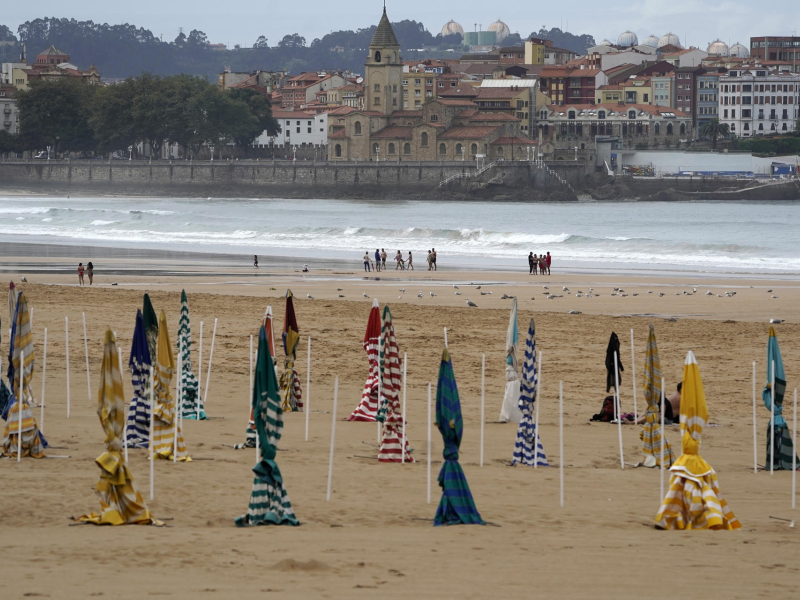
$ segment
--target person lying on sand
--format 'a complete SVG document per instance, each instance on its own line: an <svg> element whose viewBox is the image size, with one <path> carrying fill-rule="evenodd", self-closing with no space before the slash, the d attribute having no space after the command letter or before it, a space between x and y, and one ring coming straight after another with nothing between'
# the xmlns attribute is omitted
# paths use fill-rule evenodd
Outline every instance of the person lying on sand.
<svg viewBox="0 0 800 600"><path fill-rule="evenodd" d="M679 423L682 382L678 382L677 391L665 399L665 411L664 420L665 424ZM623 414L623 424L645 424L645 415L643 412L635 422L633 413ZM660 405L660 397L659 399L659 407Z"/></svg>

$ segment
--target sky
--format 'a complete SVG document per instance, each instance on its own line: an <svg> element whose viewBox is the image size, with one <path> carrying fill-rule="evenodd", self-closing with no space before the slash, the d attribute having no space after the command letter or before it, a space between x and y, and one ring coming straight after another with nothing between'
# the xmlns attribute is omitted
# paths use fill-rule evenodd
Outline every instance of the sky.
<svg viewBox="0 0 800 600"><path fill-rule="evenodd" d="M800 3L792 0L761 0L756 3L749 0L690 0L682 2L671 0L642 0L638 2L573 0L569 3L530 4L530 13L516 14L510 8L527 4L511 4L499 11L488 9L484 1L432 2L428 0L387 1L387 10L391 21L410 20L420 21L435 35L448 20L455 19L466 30L473 30L477 22L485 28L500 17L511 29L524 37L543 26L558 27L576 34L592 34L597 42L606 37L612 41L627 28L634 31L642 41L650 33L660 36L669 31L676 33L683 43L704 48L717 37L730 44L740 41L749 47L749 37L761 35L793 35L800 26ZM138 0L134 3L80 0L65 3L61 0L39 0L35 2L5 2L0 21L15 32L20 23L45 16L112 23L127 23L146 28L168 40L174 39L182 26L187 33L192 29L204 31L211 42L249 46L263 34L273 46L286 34L299 33L309 42L334 30L356 29L376 24L382 12L382 0L348 0L336 3L322 0L307 0L298 6L272 1L240 0L236 2L221 2L217 0Z"/></svg>

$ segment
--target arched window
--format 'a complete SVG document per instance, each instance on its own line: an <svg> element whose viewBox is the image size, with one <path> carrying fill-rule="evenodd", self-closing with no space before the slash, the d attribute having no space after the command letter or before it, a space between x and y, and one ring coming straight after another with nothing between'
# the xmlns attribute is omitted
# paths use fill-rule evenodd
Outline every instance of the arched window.
<svg viewBox="0 0 800 600"><path fill-rule="evenodd" d="M574 110L573 112L572 110L568 112L568 119L573 120L576 118L576 114Z"/></svg>
<svg viewBox="0 0 800 600"><path fill-rule="evenodd" d="M498 146L497 151L497 155L499 156L503 156L504 152L503 148L502 146Z"/></svg>
<svg viewBox="0 0 800 600"><path fill-rule="evenodd" d="M373 154L378 155L379 153L379 144L377 143L373 143L372 148L372 152Z"/></svg>
<svg viewBox="0 0 800 600"><path fill-rule="evenodd" d="M478 150L478 148L477 144L473 143L471 146L471 153L473 156L477 154Z"/></svg>
<svg viewBox="0 0 800 600"><path fill-rule="evenodd" d="M598 119L603 120L606 118L606 112L601 110L601 111L598 112Z"/></svg>
<svg viewBox="0 0 800 600"><path fill-rule="evenodd" d="M342 156L342 149L340 144L336 144L335 149L335 155L338 159L339 158Z"/></svg>
<svg viewBox="0 0 800 600"><path fill-rule="evenodd" d="M680 135L685 135L686 131L686 128L685 123L681 123L680 126Z"/></svg>
<svg viewBox="0 0 800 600"><path fill-rule="evenodd" d="M431 114L430 117L430 122L437 122L438 120L438 115L436 114Z"/></svg>
<svg viewBox="0 0 800 600"><path fill-rule="evenodd" d="M362 131L362 127L360 122L356 121L354 125L354 131L355 135L361 135Z"/></svg>
<svg viewBox="0 0 800 600"><path fill-rule="evenodd" d="M655 129L654 131L655 135L659 135L660 133L660 123L655 123Z"/></svg>
<svg viewBox="0 0 800 600"><path fill-rule="evenodd" d="M628 118L632 120L634 120L636 117L636 111L634 110L630 110L628 113Z"/></svg>
<svg viewBox="0 0 800 600"><path fill-rule="evenodd" d="M393 143L389 143L388 146L388 154L393 155L395 154L395 144Z"/></svg>
<svg viewBox="0 0 800 600"><path fill-rule="evenodd" d="M673 133L673 125L672 123L668 123L667 126L667 135L672 135Z"/></svg>
<svg viewBox="0 0 800 600"><path fill-rule="evenodd" d="M463 154L463 148L462 144L458 143L456 145L456 150L455 152L457 156L459 156Z"/></svg>
<svg viewBox="0 0 800 600"><path fill-rule="evenodd" d="M427 147L428 145L428 133L426 132L422 132L421 137L421 146Z"/></svg>
<svg viewBox="0 0 800 600"><path fill-rule="evenodd" d="M441 143L439 147L439 154L442 155L446 155L447 152L446 145L445 143Z"/></svg>
<svg viewBox="0 0 800 600"><path fill-rule="evenodd" d="M403 153L406 155L410 155L411 153L411 147L409 143L405 143L403 149Z"/></svg>
<svg viewBox="0 0 800 600"><path fill-rule="evenodd" d="M377 51L377 49L374 56L375 62L380 63L381 61L381 55L380 51Z"/></svg>

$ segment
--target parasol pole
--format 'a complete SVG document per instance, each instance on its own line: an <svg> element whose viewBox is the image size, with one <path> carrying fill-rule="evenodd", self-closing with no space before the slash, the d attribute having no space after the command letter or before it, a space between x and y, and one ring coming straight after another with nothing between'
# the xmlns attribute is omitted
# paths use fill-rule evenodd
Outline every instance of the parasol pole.
<svg viewBox="0 0 800 600"><path fill-rule="evenodd" d="M770 450L770 474L772 475L774 471L775 453L775 442L774 438L775 428L774 410L775 402L775 360L772 361L771 396L771 405L770 434L769 448Z"/></svg>
<svg viewBox="0 0 800 600"><path fill-rule="evenodd" d="M42 377L41 409L40 416L39 429L43 432L43 428L45 404L45 394L46 372L47 350L47 327L44 330L44 350L43 354Z"/></svg>
<svg viewBox="0 0 800 600"><path fill-rule="evenodd" d="M535 400L535 416L534 429L535 433L534 446L534 469L537 469L538 465L538 454L539 436L538 432L539 428L539 409L542 385L541 383L542 361L542 352L539 350L538 365L538 379Z"/></svg>
<svg viewBox="0 0 800 600"><path fill-rule="evenodd" d="M203 400L203 405L206 406L207 404L207 398L208 390L210 383L210 377L213 355L217 325L217 318L215 318L214 328L212 338L212 343L210 351L209 361L209 365L207 371L207 376L205 390L205 396ZM198 407L198 419L199 417L199 405Z"/></svg>
<svg viewBox="0 0 800 600"><path fill-rule="evenodd" d="M633 398L634 408L634 422L638 421L637 400L636 377L635 374L635 361L634 338L634 331L631 327L631 349L632 361L631 359L632 375Z"/></svg>
<svg viewBox="0 0 800 600"><path fill-rule="evenodd" d="M33 327L33 319L34 307L31 307L30 311L30 315L29 322L32 329ZM12 319L13 317L13 315L9 315L11 316Z"/></svg>
<svg viewBox="0 0 800 600"><path fill-rule="evenodd" d="M757 461L757 436L756 413L756 362L753 361L752 381L753 417L753 440L754 462L754 473L757 473L758 468Z"/></svg>
<svg viewBox="0 0 800 600"><path fill-rule="evenodd" d="M618 359L617 352L614 353L615 371L615 405L617 416L619 444L621 467L623 471L625 469L623 450L622 429L621 424L622 424L621 405L619 394L619 382Z"/></svg>
<svg viewBox="0 0 800 600"><path fill-rule="evenodd" d="M326 500L330 502L331 496L331 492L333 469L333 465L335 442L335 438L336 420L338 397L339 378L337 374L335 379L334 396L333 402L332 419L331 439L329 463Z"/></svg>
<svg viewBox="0 0 800 600"><path fill-rule="evenodd" d="M559 452L560 491L560 505L563 509L564 503L564 456L563 423L563 381L560 381L559 388L559 443L560 447Z"/></svg>
<svg viewBox="0 0 800 600"><path fill-rule="evenodd" d="M202 397L202 367L203 321L200 321L200 328L199 352L198 363L198 391L196 403L196 417L199 422L200 418L200 404Z"/></svg>
<svg viewBox="0 0 800 600"><path fill-rule="evenodd" d="M85 349L86 366L87 374L87 382L88 396L91 403L91 391L90 374L88 352L88 344L86 328L85 311L83 314L82 312L83 318L84 341Z"/></svg>
<svg viewBox="0 0 800 600"><path fill-rule="evenodd" d="M448 348L447 333L447 329L448 328L444 327L444 338L445 348Z"/></svg>
<svg viewBox="0 0 800 600"><path fill-rule="evenodd" d="M480 431L480 466L483 467L484 461L484 438L485 416L485 352L482 356L481 383L481 414Z"/></svg>
<svg viewBox="0 0 800 600"><path fill-rule="evenodd" d="M407 436L406 435L406 394L407 386L406 382L407 374L407 352L404 352L403 365L403 393L402 416L402 421L403 429L401 451L401 464L404 464L405 453Z"/></svg>
<svg viewBox="0 0 800 600"><path fill-rule="evenodd" d="M793 421L793 447L792 470L792 510L796 509L796 491L797 469L796 461L797 461L796 449L797 439L797 390L795 387L794 394Z"/></svg>
<svg viewBox="0 0 800 600"><path fill-rule="evenodd" d="M382 374L380 368L379 369L378 394L378 409L376 413L377 433L377 441L380 446L381 439L381 422L377 419L377 415L380 411L381 405L382 379Z"/></svg>
<svg viewBox="0 0 800 600"><path fill-rule="evenodd" d="M126 425L123 429L123 441L124 453L126 464L128 461L128 447L126 431L127 425L126 421ZM123 380L123 376L122 359L121 348L117 345L118 359L119 363L120 375L121 383ZM116 341L116 332L115 335L115 343ZM123 390L124 393L124 387Z"/></svg>
<svg viewBox="0 0 800 600"><path fill-rule="evenodd" d="M23 399L24 375L24 352L20 352L20 359L19 387L18 398L18 445L17 462L21 461L23 419L22 417L23 407L22 403Z"/></svg>
<svg viewBox="0 0 800 600"><path fill-rule="evenodd" d="M428 384L427 422L427 503L431 504L431 433L432 429L431 424L432 414L431 407L432 409L431 394L431 383Z"/></svg>
<svg viewBox="0 0 800 600"><path fill-rule="evenodd" d="M306 387L305 418L305 441L308 441L309 432L310 400L311 395L310 392L311 370L311 336L308 337L307 362L307 383Z"/></svg>
<svg viewBox="0 0 800 600"><path fill-rule="evenodd" d="M65 359L66 381L67 414L67 418L70 419L70 380L69 357L68 317L65 315Z"/></svg>
<svg viewBox="0 0 800 600"><path fill-rule="evenodd" d="M154 370L153 365L150 365L150 377L151 381L150 400L150 420L149 443L150 471L150 500L154 500L154 382Z"/></svg>
<svg viewBox="0 0 800 600"><path fill-rule="evenodd" d="M182 344L179 345L178 368L176 387L176 397L174 419L174 429L173 452L173 463L177 462L178 444L179 419L180 417L180 379L182 367L182 355L181 357Z"/></svg>
<svg viewBox="0 0 800 600"><path fill-rule="evenodd" d="M661 419L661 447L660 470L660 499L663 500L664 496L664 471L665 435L665 381L662 376L661 403L660 417Z"/></svg>

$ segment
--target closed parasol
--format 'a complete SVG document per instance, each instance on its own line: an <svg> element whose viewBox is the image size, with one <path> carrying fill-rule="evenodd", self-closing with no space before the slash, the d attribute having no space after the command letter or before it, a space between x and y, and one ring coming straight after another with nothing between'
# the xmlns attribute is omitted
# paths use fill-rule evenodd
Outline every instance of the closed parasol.
<svg viewBox="0 0 800 600"><path fill-rule="evenodd" d="M445 347L441 360L436 395L435 420L444 442L443 457L444 461L438 477L438 481L443 493L434 520L434 525L477 524L485 524L477 510L470 489L458 460L463 431L463 424L459 396L449 350Z"/></svg>
<svg viewBox="0 0 800 600"><path fill-rule="evenodd" d="M199 384L192 367L191 350L191 332L188 302L185 290L181 292L181 307L178 336L178 351L181 355L181 384L182 398L180 399L181 417L194 420L199 418L201 420L208 419L204 410L202 399L199 395Z"/></svg>
<svg viewBox="0 0 800 600"><path fill-rule="evenodd" d="M400 356L391 314L389 307L385 305L382 319L383 323L379 349L381 372L381 405L375 419L383 423L378 459L381 462L414 462L407 440L403 449L403 431L405 424L402 417L400 401L400 395L402 380Z"/></svg>
<svg viewBox="0 0 800 600"><path fill-rule="evenodd" d="M177 452L175 458L180 461L190 461L185 445L177 413L176 402L171 393L171 386L175 373L175 361L170 342L165 313L161 311L159 315L158 339L155 369L153 418L154 422L153 431L153 441L155 456L159 458L172 460L175 452L175 437L177 434Z"/></svg>
<svg viewBox="0 0 800 600"><path fill-rule="evenodd" d="M260 460L252 469L255 474L247 513L235 520L237 526L242 527L252 525L299 525L284 485L282 475L275 461L278 442L282 435L283 426L281 400L279 395L272 356L270 352L266 329L262 326L259 332L258 349L251 405L252 406L259 443Z"/></svg>
<svg viewBox="0 0 800 600"><path fill-rule="evenodd" d="M100 479L96 487L96 493L100 500L101 508L100 514L93 513L79 517L78 521L102 525L147 524L161 524L153 519L141 495L137 490L123 453L124 403L122 376L119 367L116 341L112 330L107 330L105 334L100 387L98 394L98 415L105 434L106 451L94 461L101 470Z"/></svg>
<svg viewBox="0 0 800 600"><path fill-rule="evenodd" d="M286 306L282 336L285 355L284 364L284 371L280 378L280 389L284 411L299 411L303 410L302 393L299 376L294 366L296 358L296 352L299 341L299 332L293 304L293 295L290 289L286 291Z"/></svg>
<svg viewBox="0 0 800 600"><path fill-rule="evenodd" d="M352 421L362 421L375 422L379 405L378 392L380 385L379 349L381 334L381 320L380 311L377 299L373 299L372 307L369 314L368 323L363 343L363 348L367 353L369 365L369 373L364 386L360 403L347 420Z"/></svg>
<svg viewBox="0 0 800 600"><path fill-rule="evenodd" d="M762 392L762 399L767 409L774 412L774 428L771 415L767 428L767 469L772 461L772 470L791 470L794 451L791 433L782 413L786 386L786 378L780 348L774 327L770 327L767 352L767 384ZM771 383L773 378L773 363L774 365L774 409L772 405L773 401L772 387Z"/></svg>
<svg viewBox="0 0 800 600"><path fill-rule="evenodd" d="M137 311L129 361L133 391L133 395L128 410L125 434L129 448L147 448L149 444L150 410L149 388L150 370L152 361L148 346L141 309Z"/></svg>
<svg viewBox="0 0 800 600"><path fill-rule="evenodd" d="M643 443L642 449L644 456L643 465L647 467L661 466L662 442L664 446L664 455L665 469L671 467L674 461L674 453L661 428L660 405L662 394L662 376L657 344L653 324L649 328L649 333L646 350L646 357L643 386L647 407L645 415L645 421L639 436Z"/></svg>
<svg viewBox="0 0 800 600"><path fill-rule="evenodd" d="M519 409L522 415L518 428L513 456L512 464L523 464L529 466L548 466L546 456L537 432L537 425L534 421L534 411L535 403L538 399L538 374L536 348L535 327L535 319L531 318L528 331L522 370L521 390L519 398Z"/></svg>
<svg viewBox="0 0 800 600"><path fill-rule="evenodd" d="M740 529L741 525L721 495L716 472L699 454L701 437L709 416L700 371L693 352L689 351L684 366L680 412L680 426L682 437L682 454L671 467L670 485L655 521L657 528L678 530L689 529Z"/></svg>
<svg viewBox="0 0 800 600"><path fill-rule="evenodd" d="M620 352L620 342L616 333L612 331L609 341L605 358L605 364L607 371L607 394L613 387L616 391L615 366L615 352L616 354L616 360L617 376L619 383L623 382L621 374L624 370L621 359Z"/></svg>
<svg viewBox="0 0 800 600"><path fill-rule="evenodd" d="M159 323L157 317L150 299L149 294L145 293L143 299L143 306L142 310L144 330L146 335L147 342L150 355L154 360L157 355L157 347L159 332Z"/></svg>
<svg viewBox="0 0 800 600"><path fill-rule="evenodd" d="M517 299L513 297L506 341L506 348L505 375L506 383L504 397L499 420L503 422L512 422L519 423L523 417L519 409L520 389L520 384L518 372L518 354L519 340L517 320Z"/></svg>

